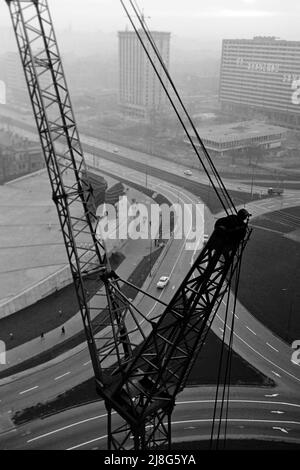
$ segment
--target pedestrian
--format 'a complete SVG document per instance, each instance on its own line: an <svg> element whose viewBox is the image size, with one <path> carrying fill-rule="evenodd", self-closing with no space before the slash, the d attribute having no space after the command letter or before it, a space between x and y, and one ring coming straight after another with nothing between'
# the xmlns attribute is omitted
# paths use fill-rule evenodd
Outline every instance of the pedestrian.
<svg viewBox="0 0 300 470"><path fill-rule="evenodd" d="M44 332L42 332L40 338L41 336L41 340L45 339L44 338Z"/></svg>
<svg viewBox="0 0 300 470"><path fill-rule="evenodd" d="M59 312L59 316L62 317L62 310L60 308Z"/></svg>
<svg viewBox="0 0 300 470"><path fill-rule="evenodd" d="M61 334L64 335L65 335L65 327L63 326L61 330Z"/></svg>
<svg viewBox="0 0 300 470"><path fill-rule="evenodd" d="M9 334L10 340L13 340L14 336L13 333L11 333Z"/></svg>

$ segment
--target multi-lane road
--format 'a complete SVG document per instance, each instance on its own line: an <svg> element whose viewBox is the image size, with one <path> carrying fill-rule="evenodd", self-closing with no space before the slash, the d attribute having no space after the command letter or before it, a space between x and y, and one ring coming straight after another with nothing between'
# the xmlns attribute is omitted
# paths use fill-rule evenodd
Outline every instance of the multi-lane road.
<svg viewBox="0 0 300 470"><path fill-rule="evenodd" d="M15 449L36 450L40 449L55 450L63 450L106 449L106 412L104 403L99 401L50 416L46 419L33 421L7 433L1 439L3 449ZM295 401L286 401L276 394L272 395L268 389L250 389L244 388L234 388L230 396L227 436L232 439L241 439L248 438L255 439L280 440L284 439L290 443L298 444L300 437L300 404ZM210 440L214 401L214 389L202 387L187 389L178 396L172 419L172 434L173 442L180 441L196 441L200 438ZM115 414L116 424L119 418Z"/></svg>
<svg viewBox="0 0 300 470"><path fill-rule="evenodd" d="M231 393L229 428L229 435L285 439L300 443L299 426L299 408L300 373L299 366L291 362L291 348L252 316L239 302L235 322L234 350L277 384L272 390L260 388L254 389L234 388ZM105 411L101 402L81 408L77 408L42 421L37 421L13 430L1 437L2 448L105 448ZM10 414L17 410L51 398L90 377L92 372L87 351L84 349L60 362L50 365L46 368L13 380L8 380L0 386L0 404L2 412ZM173 418L174 422L173 431L175 439L195 439L208 434L211 423L214 390L205 387L185 391L179 398ZM91 163L113 174L120 175L129 181L143 183L166 196L171 202L192 203L199 202L194 194L175 185L172 175L183 169L167 163L170 176L167 182L148 174L146 182L145 174L98 157L87 155ZM150 293L157 295L156 282L161 273L171 273L171 281L169 287L162 293L164 301L168 301L196 255L197 251L185 251L185 240L178 240L170 248L148 288ZM260 200L246 205L254 216L286 207L300 204L300 192L290 190L285 193L283 199ZM213 324L213 330L219 337L223 337L224 323L224 308L221 308ZM143 305L143 310L154 314L159 306L152 304L148 298ZM215 219L206 212L206 232L210 233ZM101 149L104 143L85 137L85 143ZM232 181L229 184L231 188L246 190L246 186ZM162 163L151 159L151 165L161 168ZM119 155L121 165L124 149L119 148ZM105 143L105 151L113 151L109 144ZM127 150L126 159L131 151Z"/></svg>

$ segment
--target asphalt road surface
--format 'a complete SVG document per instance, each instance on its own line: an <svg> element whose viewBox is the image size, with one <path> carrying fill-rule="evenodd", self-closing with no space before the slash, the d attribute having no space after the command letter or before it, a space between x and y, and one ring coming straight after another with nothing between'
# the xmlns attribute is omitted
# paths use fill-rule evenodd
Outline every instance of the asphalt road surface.
<svg viewBox="0 0 300 470"><path fill-rule="evenodd" d="M267 438L285 439L300 443L299 428L299 409L300 371L299 366L291 362L291 347L274 335L239 304L236 311L234 342L234 350L259 370L276 382L275 389L232 389L231 398L236 395L236 400L230 402L230 435L239 437L260 436ZM84 407L76 408L44 420L33 422L2 435L1 440L1 447L6 448L85 448L105 448L105 411L102 403L97 403ZM85 349L63 361L0 386L0 404L2 412L12 413L17 410L48 399L91 377L92 373L87 350ZM210 434L214 389L206 388L186 389L179 399L173 417L173 438L183 440L193 440ZM149 288L149 292L157 295L155 284L161 272L171 274L171 281L167 289L161 293L163 301L168 301L197 253L185 250L185 239L174 244L164 258L161 270L154 279ZM189 191L176 187L172 174L167 182L155 177L147 175L147 185L166 195L171 201L198 202L198 198ZM300 204L300 191L286 191L284 198L258 201L246 205L254 216L291 206ZM142 183L146 176L136 171L122 167L106 160L100 160L105 170ZM221 308L213 325L213 331L221 338L224 333L224 309ZM143 311L155 312L157 307L148 299L144 299ZM208 231L212 228L213 218L210 218Z"/></svg>

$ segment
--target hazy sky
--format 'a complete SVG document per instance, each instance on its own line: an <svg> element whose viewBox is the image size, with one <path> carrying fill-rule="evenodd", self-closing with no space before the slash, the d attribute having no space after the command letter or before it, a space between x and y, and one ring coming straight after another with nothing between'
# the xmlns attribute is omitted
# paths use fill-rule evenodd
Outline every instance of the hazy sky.
<svg viewBox="0 0 300 470"><path fill-rule="evenodd" d="M255 35L273 35L288 39L300 39L300 4L299 0L162 0L139 0L139 7L144 10L146 17L151 16L147 21L151 29L159 29L169 31L179 36L218 39L225 37L251 37ZM70 27L74 30L114 32L125 27L128 22L119 0L48 0L56 26L60 29L66 29ZM4 0L0 0L0 25L10 25L8 9Z"/></svg>

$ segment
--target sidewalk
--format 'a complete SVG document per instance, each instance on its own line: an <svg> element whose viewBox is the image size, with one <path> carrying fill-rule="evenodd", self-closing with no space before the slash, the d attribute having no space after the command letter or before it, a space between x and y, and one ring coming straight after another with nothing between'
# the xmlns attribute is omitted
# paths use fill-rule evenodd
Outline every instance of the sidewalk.
<svg viewBox="0 0 300 470"><path fill-rule="evenodd" d="M79 312L75 313L78 308L78 304L72 282L62 290L57 291L20 311L0 320L0 339L6 343L6 365L0 364L0 373L9 367L16 365L28 359L45 352L69 339L82 330L82 320ZM117 252L126 257L126 262L122 261L118 270L125 278L129 276L136 266L147 253L147 248L144 240L141 245L137 242L123 240L106 240L107 251ZM152 202L152 198L134 188L130 188L127 195L129 201L134 199L147 205ZM91 292L95 288L93 279L91 282ZM65 334L61 334L63 324L65 329ZM109 176L108 181L114 181ZM45 333L42 339L40 334Z"/></svg>
<svg viewBox="0 0 300 470"><path fill-rule="evenodd" d="M62 326L57 327L44 335L44 338L38 337L15 348L7 351L6 360L7 364L0 366L1 372L24 361L40 354L65 341L75 335L83 331L83 326L80 312L77 312L73 317L63 324L65 330L65 334L62 333ZM124 247L122 251L125 256L124 260L118 268L118 274L125 279L129 278L134 269L143 258L149 252L149 248L147 240L139 240L135 241L131 240ZM93 311L92 319L98 314L101 309L105 307L106 303L105 297L103 300L103 305L98 305L99 311ZM51 295L47 301L55 303L55 296Z"/></svg>

